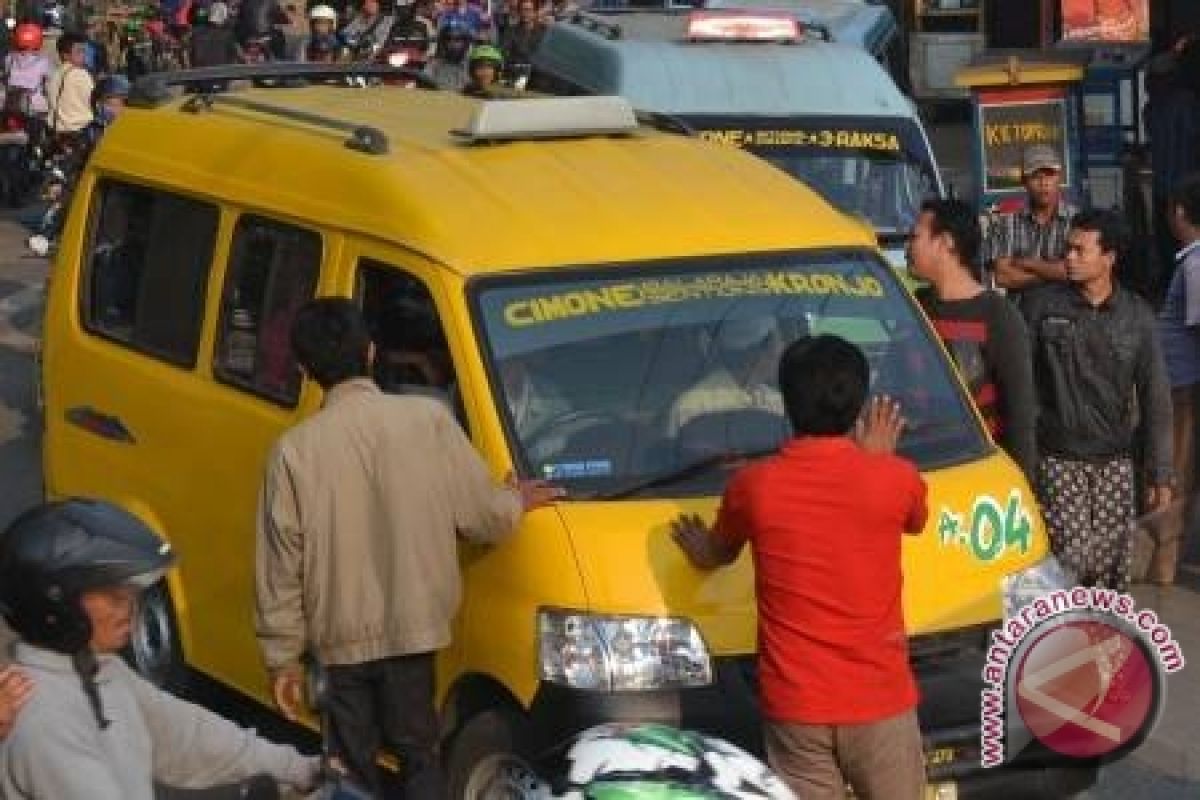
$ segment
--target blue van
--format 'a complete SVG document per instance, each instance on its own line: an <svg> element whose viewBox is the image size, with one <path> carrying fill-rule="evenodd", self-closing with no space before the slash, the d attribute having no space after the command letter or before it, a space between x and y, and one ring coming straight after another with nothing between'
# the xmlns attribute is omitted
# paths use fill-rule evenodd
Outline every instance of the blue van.
<svg viewBox="0 0 1200 800"><path fill-rule="evenodd" d="M870 220L890 261L902 267L906 237L925 197L944 193L938 167L927 136L912 103L898 89L881 65L864 49L825 41L825 32L809 29L788 12L708 11L589 11L551 26L534 56L532 87L555 94L617 94L626 97L634 107L706 139L746 149L808 184L841 210Z"/></svg>

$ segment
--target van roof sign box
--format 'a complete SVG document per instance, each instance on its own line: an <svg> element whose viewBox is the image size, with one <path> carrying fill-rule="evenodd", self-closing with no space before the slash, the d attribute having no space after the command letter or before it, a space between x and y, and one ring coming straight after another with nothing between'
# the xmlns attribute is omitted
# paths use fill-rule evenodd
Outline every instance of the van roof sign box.
<svg viewBox="0 0 1200 800"><path fill-rule="evenodd" d="M799 40L803 32L801 24L794 16L784 13L760 12L711 12L700 11L689 14L686 33L687 38L692 41L790 42Z"/></svg>
<svg viewBox="0 0 1200 800"><path fill-rule="evenodd" d="M480 103L466 126L451 133L472 141L496 141L625 134L635 131L639 125L634 110L624 98L613 96L493 100Z"/></svg>

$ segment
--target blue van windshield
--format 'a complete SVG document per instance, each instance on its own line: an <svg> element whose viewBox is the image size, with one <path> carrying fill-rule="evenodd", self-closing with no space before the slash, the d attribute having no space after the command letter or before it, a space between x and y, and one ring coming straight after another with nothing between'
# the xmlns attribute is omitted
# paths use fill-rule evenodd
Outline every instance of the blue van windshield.
<svg viewBox="0 0 1200 800"><path fill-rule="evenodd" d="M837 209L868 219L881 235L907 234L914 224L923 200L936 193L937 179L925 140L918 126L904 118L718 116L714 115L686 115L680 119L705 139L746 149L807 184Z"/></svg>
<svg viewBox="0 0 1200 800"><path fill-rule="evenodd" d="M667 487L653 480L726 455L732 463L771 451L789 435L776 376L779 355L788 342L806 334L835 333L858 344L870 359L873 391L900 399L908 424L900 450L924 469L964 462L987 453L987 441L949 365L907 292L877 255L863 250L820 253L712 257L554 270L480 280L472 288L478 324L485 346L494 390L516 459L529 473L560 482L576 493L603 495L649 480L654 485L641 495L676 496L719 493L728 472L704 468Z"/></svg>

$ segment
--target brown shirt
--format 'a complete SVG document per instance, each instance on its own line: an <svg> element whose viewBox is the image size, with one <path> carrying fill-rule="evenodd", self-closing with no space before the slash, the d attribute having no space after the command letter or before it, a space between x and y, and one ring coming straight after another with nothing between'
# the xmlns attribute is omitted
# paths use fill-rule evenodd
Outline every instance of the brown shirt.
<svg viewBox="0 0 1200 800"><path fill-rule="evenodd" d="M328 392L323 410L282 435L269 458L260 498L257 565L256 626L266 665L273 670L294 665L307 649L325 665L343 665L441 649L450 642L450 625L460 603L461 581L457 558L456 533L477 541L497 541L515 530L523 513L517 491L496 485L480 457L444 405L426 397L386 395L367 378L340 383Z"/></svg>

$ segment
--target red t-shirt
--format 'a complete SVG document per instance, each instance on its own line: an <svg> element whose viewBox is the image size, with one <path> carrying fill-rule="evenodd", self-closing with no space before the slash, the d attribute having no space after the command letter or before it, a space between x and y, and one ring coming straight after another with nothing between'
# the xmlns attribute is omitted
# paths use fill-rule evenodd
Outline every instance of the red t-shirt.
<svg viewBox="0 0 1200 800"><path fill-rule="evenodd" d="M754 557L759 625L759 683L764 716L772 721L814 724L851 724L878 721L908 711L917 704L917 690L910 666L901 602L901 537L905 531L920 531L926 521L926 487L914 465L896 456L867 453L845 437L806 437L790 440L778 455L738 471L726 489L715 532L732 544L750 543Z"/></svg>

